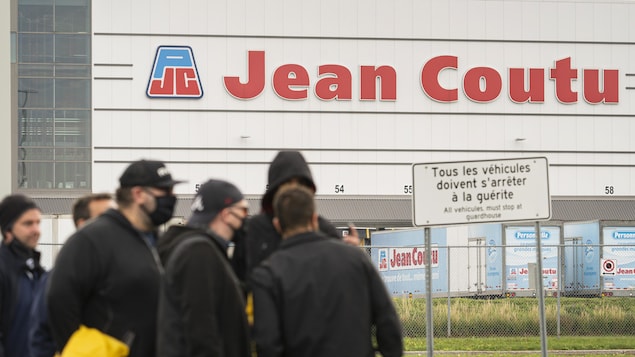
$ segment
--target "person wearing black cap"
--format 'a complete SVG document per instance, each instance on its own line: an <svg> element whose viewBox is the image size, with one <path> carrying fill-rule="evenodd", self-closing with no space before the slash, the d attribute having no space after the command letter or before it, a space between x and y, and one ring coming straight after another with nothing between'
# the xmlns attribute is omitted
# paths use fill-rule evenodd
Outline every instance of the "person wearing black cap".
<svg viewBox="0 0 635 357"><path fill-rule="evenodd" d="M165 269L159 306L158 322L159 326L157 356L162 357L182 356L195 357L211 356L240 357L250 357L249 334L242 291L227 258L227 248L235 232L240 230L248 213L248 204L239 190L231 183L219 180L209 180L200 187L191 207L192 212L186 226L172 226L159 240L158 250Z"/></svg>
<svg viewBox="0 0 635 357"><path fill-rule="evenodd" d="M5 197L0 204L0 229L4 240L0 246L0 357L19 357L26 356L28 352L28 323L31 306L41 286L39 282L45 273L44 269L40 265L40 253L35 250L41 234L40 228L41 216L40 210L32 200L24 195L14 194Z"/></svg>
<svg viewBox="0 0 635 357"><path fill-rule="evenodd" d="M316 193L316 187L309 167L302 154L297 151L280 151L272 161L269 168L267 189L261 200L261 212L248 220L247 225L246 236L239 235L235 240L235 246L232 264L236 273L242 281L248 282L250 271L277 249L281 241L281 237L272 224L273 216L273 197L281 187L289 185L297 185L305 187ZM322 216L318 216L319 230L329 237L337 239L342 239L333 225ZM356 230L352 229L350 234L343 239L347 243L351 245L359 245L360 241Z"/></svg>
<svg viewBox="0 0 635 357"><path fill-rule="evenodd" d="M48 285L47 300L50 326L58 351L62 351L71 336L81 325L96 329L129 345L131 357L141 357L154 356L156 349L156 317L162 267L155 246L157 238L157 227L171 219L176 201L173 191L174 185L184 181L174 180L162 161L138 160L129 165L119 179L120 185L116 192L117 209L110 209L71 235L60 251Z"/></svg>
<svg viewBox="0 0 635 357"><path fill-rule="evenodd" d="M259 357L303 356L320 357L343 356L375 356L371 334L375 326L377 348L383 357L399 357L404 353L400 321L382 279L365 252L340 241L328 238L318 231L319 227L312 191L302 186L280 188L274 199L274 225L284 238L279 248L257 267L252 272L252 282L254 305L254 323L253 336Z"/></svg>

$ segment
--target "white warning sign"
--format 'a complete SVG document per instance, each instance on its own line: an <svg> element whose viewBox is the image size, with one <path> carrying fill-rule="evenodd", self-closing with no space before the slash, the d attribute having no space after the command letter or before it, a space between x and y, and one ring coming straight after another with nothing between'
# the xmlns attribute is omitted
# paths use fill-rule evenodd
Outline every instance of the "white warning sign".
<svg viewBox="0 0 635 357"><path fill-rule="evenodd" d="M413 165L413 221L415 226L425 226L482 223L488 222L525 221L548 220L551 216L551 201L549 191L548 164L545 156L535 158L508 159L481 161L424 163Z"/></svg>

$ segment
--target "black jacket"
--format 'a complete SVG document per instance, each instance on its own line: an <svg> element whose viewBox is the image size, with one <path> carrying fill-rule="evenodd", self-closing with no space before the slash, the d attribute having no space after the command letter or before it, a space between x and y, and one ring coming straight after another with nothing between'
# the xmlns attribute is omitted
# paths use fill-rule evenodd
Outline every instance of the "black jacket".
<svg viewBox="0 0 635 357"><path fill-rule="evenodd" d="M400 321L384 284L367 255L360 249L326 237L318 233L308 232L288 238L281 243L279 249L252 272L252 286L254 297L254 335L259 357L297 356L310 357L375 357L371 339L371 327L375 324L378 348L384 357L402 356L403 347Z"/></svg>
<svg viewBox="0 0 635 357"><path fill-rule="evenodd" d="M244 300L240 285L229 264L224 247L219 242L222 238L213 236L213 232L180 226L172 226L159 240L158 250L165 268L165 272L159 307L157 356L162 357L186 356L191 357L250 357L250 347Z"/></svg>
<svg viewBox="0 0 635 357"><path fill-rule="evenodd" d="M281 237L272 224L273 214L273 197L282 184L294 179L298 180L304 185L314 190L316 189L311 172L303 156L298 151L280 151L271 163L268 172L268 188L261 201L261 213L246 220L246 235L234 237L234 254L232 258L232 265L237 275L241 281L247 281L251 270L277 249L281 241ZM321 232L332 238L341 239L335 227L323 217L319 217L319 227Z"/></svg>
<svg viewBox="0 0 635 357"><path fill-rule="evenodd" d="M146 357L155 355L156 335L156 321L162 269L156 249L151 246L141 232L135 229L119 211L111 209L73 234L64 245L57 258L55 268L49 279L47 298L50 328L58 349L61 351L70 337L81 324L96 328L105 333L127 343L133 337L129 357Z"/></svg>
<svg viewBox="0 0 635 357"><path fill-rule="evenodd" d="M28 335L30 310L36 295L42 286L39 280L45 272L39 263L40 253L28 248L15 238L10 244L0 244L0 357L22 357L28 355Z"/></svg>
<svg viewBox="0 0 635 357"><path fill-rule="evenodd" d="M275 251L278 249L282 238L273 225L273 215L268 213L263 213L250 217L246 221L246 234L242 239L238 238L234 239L235 247L234 254L232 261L237 274L242 282L247 280L251 271ZM318 220L320 231L330 238L341 239L335 227L327 220L319 215Z"/></svg>

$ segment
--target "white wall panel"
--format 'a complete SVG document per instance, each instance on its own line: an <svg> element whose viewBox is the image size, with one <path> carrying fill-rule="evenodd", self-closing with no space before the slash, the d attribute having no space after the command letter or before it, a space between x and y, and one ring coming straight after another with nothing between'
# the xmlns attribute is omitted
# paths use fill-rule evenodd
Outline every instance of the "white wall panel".
<svg viewBox="0 0 635 357"><path fill-rule="evenodd" d="M182 44L192 46L205 94L200 101L163 102L146 98L145 91L156 47L174 40L155 38L149 40L136 37L128 39L116 37L109 40L113 47L120 48L132 47L137 60L133 61L132 81L98 81L96 90L106 86L126 84L131 85L132 95L124 92L112 99L114 106L126 108L130 101L133 108L165 108L177 105L182 109L219 108L235 109L248 107L252 109L323 110L340 110L349 108L385 111L399 110L404 111L420 110L440 112L447 111L502 111L515 113L532 112L615 114L626 113L633 107L626 99L634 95L620 86L620 101L619 105L589 104L584 102L582 91L582 68L605 69L621 68L620 82L630 80L624 74L629 68L627 47L610 48L606 45L543 45L539 49L536 44L467 43L450 45L423 41L413 42L360 41L356 43L357 53L336 50L344 46L349 49L352 41L318 40L267 40L263 48L263 41L208 38L192 38L183 40ZM223 76L239 76L244 80L247 76L247 50L264 50L266 58L265 88L259 97L248 100L237 100L229 95L222 84ZM359 101L359 65L392 66L397 72L397 101ZM508 98L507 71L508 67L527 68L544 68L545 104L513 103ZM420 87L420 70L428 60L439 55L450 55L458 57L458 69L442 71L438 82L445 87L460 89L457 103L439 103L429 98ZM314 95L318 65L334 63L347 67L352 75L353 100L348 101L323 101ZM500 73L504 83L499 96L489 104L477 103L467 98L462 83L466 72L477 66L491 67ZM308 99L291 101L280 98L273 89L271 79L274 71L280 66L289 63L301 64L311 77ZM554 96L554 82L547 77L556 60L571 57L572 66L579 70L579 78L572 83L572 89L578 92L578 102L571 105L560 105ZM126 63L129 58L107 58L95 58L95 63ZM227 48L219 51L204 50L211 48ZM102 105L97 97L95 107ZM227 53L226 57L216 55L223 52ZM523 53L521 58L514 53Z"/></svg>
<svg viewBox="0 0 635 357"><path fill-rule="evenodd" d="M496 159L523 156L547 156L551 165L552 195L604 195L604 186L613 186L618 195L634 195L632 179L635 162L635 124L635 91L625 87L635 87L635 65L635 28L629 24L635 13L635 3L594 1L401 1L394 3L383 1L244 1L164 0L150 1L98 0L93 3L93 63L93 100L94 190L112 190L126 162L143 157L165 159L175 175L191 181L176 192L193 193L194 185L211 177L230 179L248 194L263 193L268 163L279 149L301 149L311 164L321 194L334 194L335 185L345 184L345 194L403 194L403 186L411 183L411 162ZM202 99L151 99L145 95L157 47L163 45L191 46L204 92ZM243 100L232 97L222 85L226 75L248 79L247 51L265 51L265 87L257 98ZM584 102L582 69L619 69L619 104L610 105ZM397 100L360 100L360 69L361 65L393 67L397 73ZM428 60L441 55L457 56L458 69L442 71L437 78L441 86L458 89L458 100L452 104L435 101L425 94L421 84L421 70ZM513 103L509 96L508 68L543 68L544 103ZM319 65L336 64L346 67L352 75L352 100L321 100L315 93ZM311 80L306 100L286 100L275 93L272 82L273 72L284 64L298 64L305 68ZM502 90L492 102L478 103L468 98L462 84L467 72L474 67L491 67L502 76ZM578 102L566 105L557 102L554 81L548 78L555 61L569 57L579 76L570 86L578 95Z"/></svg>

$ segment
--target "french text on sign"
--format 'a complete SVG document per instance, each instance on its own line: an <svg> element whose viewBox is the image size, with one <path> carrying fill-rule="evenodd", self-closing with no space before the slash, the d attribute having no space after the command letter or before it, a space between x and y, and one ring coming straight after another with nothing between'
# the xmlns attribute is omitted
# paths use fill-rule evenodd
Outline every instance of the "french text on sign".
<svg viewBox="0 0 635 357"><path fill-rule="evenodd" d="M474 223L548 220L551 216L551 202L549 192L548 163L545 157L474 161L419 163L413 165L413 222L415 226L436 226Z"/></svg>

